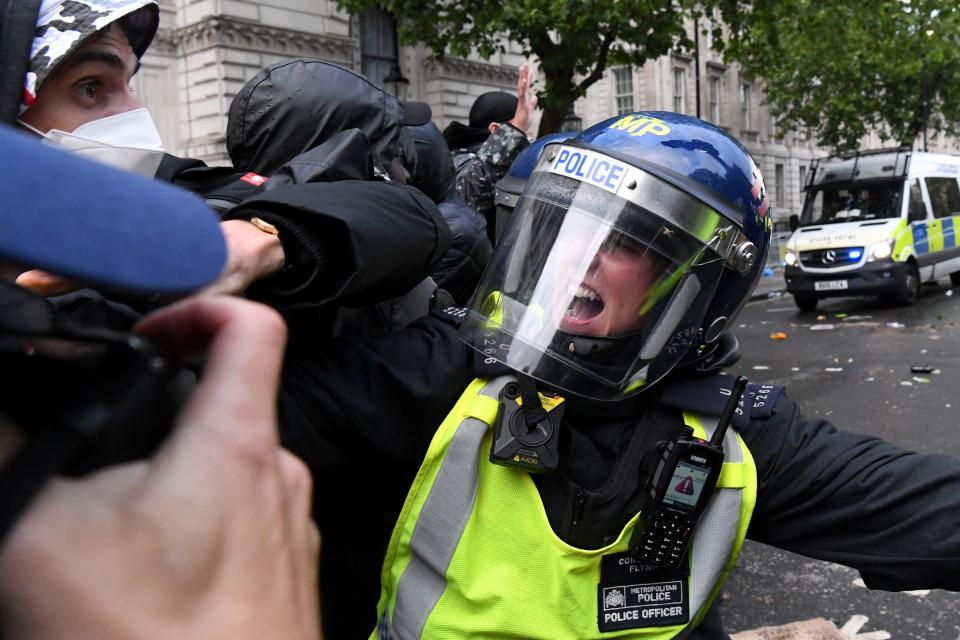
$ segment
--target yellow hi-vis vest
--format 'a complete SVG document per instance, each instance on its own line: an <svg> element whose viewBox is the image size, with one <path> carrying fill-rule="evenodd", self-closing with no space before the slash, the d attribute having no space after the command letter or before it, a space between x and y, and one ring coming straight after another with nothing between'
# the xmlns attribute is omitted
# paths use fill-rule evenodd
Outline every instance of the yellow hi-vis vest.
<svg viewBox="0 0 960 640"><path fill-rule="evenodd" d="M731 428L724 441L725 460L718 485L693 534L690 549L690 575L686 586L691 620L688 624L602 632L598 628L598 591L601 557L627 550L638 515L629 521L614 543L597 550L578 549L564 542L554 534L530 474L490 463L488 457L501 388L514 378L506 376L489 381L477 379L468 387L436 433L408 495L388 547L382 574L382 592L378 607L378 624L370 640L544 639L637 638L659 640L683 637L699 624L739 555L756 498L756 468L747 447ZM716 419L684 413L684 420L700 438L708 437Z"/></svg>

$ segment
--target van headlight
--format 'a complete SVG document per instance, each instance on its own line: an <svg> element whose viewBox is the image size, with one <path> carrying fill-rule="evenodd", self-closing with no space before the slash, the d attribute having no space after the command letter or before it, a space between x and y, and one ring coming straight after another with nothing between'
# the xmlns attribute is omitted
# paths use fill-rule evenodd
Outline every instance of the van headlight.
<svg viewBox="0 0 960 640"><path fill-rule="evenodd" d="M797 255L794 251L788 250L784 254L784 263L788 266L793 266L797 264Z"/></svg>
<svg viewBox="0 0 960 640"><path fill-rule="evenodd" d="M892 253L892 241L883 241L870 246L868 249L868 261L880 260L885 259L890 257Z"/></svg>

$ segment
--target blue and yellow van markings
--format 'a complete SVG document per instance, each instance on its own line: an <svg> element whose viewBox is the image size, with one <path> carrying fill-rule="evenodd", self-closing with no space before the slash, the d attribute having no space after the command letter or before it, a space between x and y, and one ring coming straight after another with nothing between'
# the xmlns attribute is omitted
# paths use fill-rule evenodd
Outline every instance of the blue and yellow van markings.
<svg viewBox="0 0 960 640"><path fill-rule="evenodd" d="M914 247L917 254L925 254L929 252L929 243L928 230L926 224L922 222L913 223L912 227L914 243Z"/></svg>
<svg viewBox="0 0 960 640"><path fill-rule="evenodd" d="M953 248L956 246L955 231L956 218L954 216L949 218L944 218L942 223L943 245L943 249Z"/></svg>

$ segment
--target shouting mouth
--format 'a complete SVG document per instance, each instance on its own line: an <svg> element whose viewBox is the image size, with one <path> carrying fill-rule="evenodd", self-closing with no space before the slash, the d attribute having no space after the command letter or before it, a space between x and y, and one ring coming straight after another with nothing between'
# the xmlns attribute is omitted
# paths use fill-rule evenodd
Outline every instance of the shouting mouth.
<svg viewBox="0 0 960 640"><path fill-rule="evenodd" d="M581 283L573 292L573 296L563 318L563 324L571 328L577 328L588 324L599 316L603 311L605 306L601 295L594 289Z"/></svg>

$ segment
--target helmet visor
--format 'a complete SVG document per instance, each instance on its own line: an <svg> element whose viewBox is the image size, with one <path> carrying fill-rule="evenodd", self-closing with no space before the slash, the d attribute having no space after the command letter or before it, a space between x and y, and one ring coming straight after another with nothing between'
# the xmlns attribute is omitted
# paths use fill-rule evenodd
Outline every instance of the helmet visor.
<svg viewBox="0 0 960 640"><path fill-rule="evenodd" d="M610 401L644 388L667 372L689 348L702 319L704 300L709 301L724 266L712 240L725 224L719 215L706 216L695 230L683 228L648 209L611 191L547 171L538 171L531 179L476 293L461 330L461 338L491 358L567 392Z"/></svg>

